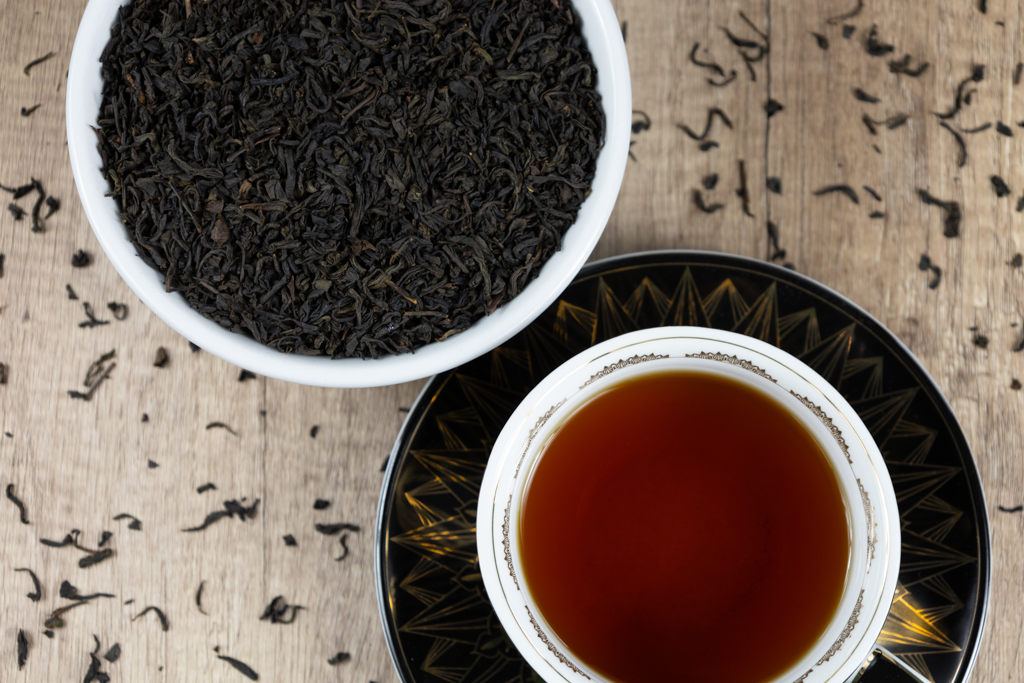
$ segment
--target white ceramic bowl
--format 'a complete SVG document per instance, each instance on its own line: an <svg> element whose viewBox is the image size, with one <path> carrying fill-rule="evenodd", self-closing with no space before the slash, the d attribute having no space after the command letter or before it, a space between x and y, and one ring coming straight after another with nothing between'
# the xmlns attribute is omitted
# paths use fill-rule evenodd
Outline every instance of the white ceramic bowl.
<svg viewBox="0 0 1024 683"><path fill-rule="evenodd" d="M540 315L574 278L591 253L607 223L619 191L628 154L631 122L631 89L627 57L620 27L610 0L573 0L582 22L582 31L598 71L598 85L606 115L606 135L589 198L583 203L573 226L566 232L561 249L542 268L538 277L510 302L447 341L430 343L411 354L383 357L375 360L323 358L281 353L246 336L230 332L191 309L182 295L165 293L162 276L139 259L120 220L115 200L105 196L110 188L100 172L101 162L94 130L101 101L102 81L99 58L108 40L118 8L128 0L91 0L86 8L75 41L68 77L66 108L68 147L77 189L87 217L105 253L125 281L146 306L180 334L210 353L238 366L266 376L309 385L332 387L381 386L419 379L451 369L485 353L513 336Z"/></svg>
<svg viewBox="0 0 1024 683"><path fill-rule="evenodd" d="M695 370L727 376L766 394L788 409L809 431L827 455L839 482L848 514L851 554L844 591L835 617L807 655L771 683L841 683L856 671L871 651L885 621L897 581L900 555L900 528L896 497L883 458L864 424L840 393L804 363L775 347L744 335L702 328L670 327L642 330L615 338L590 348L559 367L530 392L507 422L492 449L481 488L477 516L477 536L480 567L487 594L504 628L528 663L546 682L601 683L609 680L577 658L547 623L524 582L520 549L521 502L532 471L550 437L579 406L613 385L641 375L669 370ZM771 628L772 614L765 614L760 627ZM737 656L742 656L742 638L737 638Z"/></svg>

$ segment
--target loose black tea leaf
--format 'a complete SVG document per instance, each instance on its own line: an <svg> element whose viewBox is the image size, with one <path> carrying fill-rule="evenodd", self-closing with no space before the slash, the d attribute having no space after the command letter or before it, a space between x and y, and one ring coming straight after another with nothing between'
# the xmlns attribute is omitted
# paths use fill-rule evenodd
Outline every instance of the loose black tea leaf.
<svg viewBox="0 0 1024 683"><path fill-rule="evenodd" d="M52 196L48 196L45 201L48 210L43 219L48 219L54 213L59 210L61 205L59 200Z"/></svg>
<svg viewBox="0 0 1024 683"><path fill-rule="evenodd" d="M0 385L7 385L7 369L5 363L0 363Z"/></svg>
<svg viewBox="0 0 1024 683"><path fill-rule="evenodd" d="M253 681L259 680L258 674L250 667L237 659L219 654L219 647L213 649L217 654L218 659L222 660L229 664L246 677Z"/></svg>
<svg viewBox="0 0 1024 683"><path fill-rule="evenodd" d="M125 303L109 302L107 305L108 310L110 310L116 320L121 321L125 320L128 314L128 308Z"/></svg>
<svg viewBox="0 0 1024 683"><path fill-rule="evenodd" d="M154 469L159 467L158 463L152 460L148 460L148 466L150 469Z"/></svg>
<svg viewBox="0 0 1024 683"><path fill-rule="evenodd" d="M765 110L769 119L779 112L785 108L780 103L773 99L769 99L765 107Z"/></svg>
<svg viewBox="0 0 1024 683"><path fill-rule="evenodd" d="M19 629L17 635L17 653L18 669L21 670L24 666L27 660L29 648L29 643L24 630Z"/></svg>
<svg viewBox="0 0 1024 683"><path fill-rule="evenodd" d="M30 524L24 503L14 494L14 484L12 483L7 486L5 491L7 499L11 501L18 509L21 523L28 526ZM6 374L4 371L3 378L6 382Z"/></svg>
<svg viewBox="0 0 1024 683"><path fill-rule="evenodd" d="M63 540L59 542L47 539L40 539L40 543L46 546L56 548L61 548L70 545L77 547L77 538L81 531L74 529L65 536Z"/></svg>
<svg viewBox="0 0 1024 683"><path fill-rule="evenodd" d="M639 121L633 120L631 129L633 134L637 134L649 130L651 126L651 119L646 113L640 110L633 110L632 113L634 117L638 115L642 118Z"/></svg>
<svg viewBox="0 0 1024 683"><path fill-rule="evenodd" d="M152 611L156 614L160 621L162 629L165 632L169 630L168 620L162 610L154 606L147 606L144 610L134 617L132 619L133 622Z"/></svg>
<svg viewBox="0 0 1024 683"><path fill-rule="evenodd" d="M987 0L979 0L979 4L978 6L979 10L982 14L986 14L987 12Z"/></svg>
<svg viewBox="0 0 1024 683"><path fill-rule="evenodd" d="M0 253L0 278L2 278L4 274L4 267L5 255L2 253Z"/></svg>
<svg viewBox="0 0 1024 683"><path fill-rule="evenodd" d="M843 26L842 34L844 39L850 39L853 35L857 27L848 24Z"/></svg>
<svg viewBox="0 0 1024 683"><path fill-rule="evenodd" d="M198 609L203 615L208 615L203 609L201 602L202 595L205 584L205 581L201 581L195 595L195 603Z"/></svg>
<svg viewBox="0 0 1024 683"><path fill-rule="evenodd" d="M1018 505L1011 508L1000 505L999 504L998 509L1005 513L1015 513L1019 512L1024 511L1024 505Z"/></svg>
<svg viewBox="0 0 1024 683"><path fill-rule="evenodd" d="M351 659L351 655L346 652L338 652L337 654L327 660L327 663L332 666L336 666Z"/></svg>
<svg viewBox="0 0 1024 683"><path fill-rule="evenodd" d="M997 197L1000 198L1007 196L1011 193L1010 189L1002 178L997 175L992 175L990 178L991 183Z"/></svg>
<svg viewBox="0 0 1024 683"><path fill-rule="evenodd" d="M873 211L869 216L869 218L874 219L884 219L885 217L885 213L880 211Z"/></svg>
<svg viewBox="0 0 1024 683"><path fill-rule="evenodd" d="M310 432L310 437L315 439L316 438L319 431L319 425L315 425L311 427Z"/></svg>
<svg viewBox="0 0 1024 683"><path fill-rule="evenodd" d="M962 168L966 164L967 158L967 152L965 143L961 135L950 126L944 122L940 122L940 126L951 133L958 145L959 150L958 161L958 167Z"/></svg>
<svg viewBox="0 0 1024 683"><path fill-rule="evenodd" d="M340 545L342 546L343 552L341 556L335 558L335 561L339 562L347 558L350 553L349 549L347 545L347 539L348 535L347 533L343 533L340 538Z"/></svg>
<svg viewBox="0 0 1024 683"><path fill-rule="evenodd" d="M37 104L30 107L21 107L20 111L21 117L27 117L34 113L38 109L41 107L41 104Z"/></svg>
<svg viewBox="0 0 1024 683"><path fill-rule="evenodd" d="M0 184L0 189L12 193L15 200L22 198L36 189L35 181L18 187L10 187Z"/></svg>
<svg viewBox="0 0 1024 683"><path fill-rule="evenodd" d="M294 547L298 545L296 540L293 535L289 534L283 537L285 544L290 547Z"/></svg>
<svg viewBox="0 0 1024 683"><path fill-rule="evenodd" d="M881 101L879 98L870 95L860 88L855 88L853 92L857 100L868 103L877 103Z"/></svg>
<svg viewBox="0 0 1024 683"><path fill-rule="evenodd" d="M878 36L877 25L873 25L870 31L866 44L868 54L875 57L881 57L893 52L894 48L892 44L879 43Z"/></svg>
<svg viewBox="0 0 1024 683"><path fill-rule="evenodd" d="M56 629L63 628L64 624L62 615L73 609L83 605L88 604L88 601L78 601L71 604L53 611L44 623L44 626L49 629Z"/></svg>
<svg viewBox="0 0 1024 683"><path fill-rule="evenodd" d="M877 129L874 120L867 114L862 115L862 120L868 129L871 135L877 135Z"/></svg>
<svg viewBox="0 0 1024 683"><path fill-rule="evenodd" d="M89 302L83 302L83 308L88 320L79 323L79 328L92 328L98 326L109 324L109 321L101 320L97 319Z"/></svg>
<svg viewBox="0 0 1024 683"><path fill-rule="evenodd" d="M710 149L720 147L719 143L712 141L707 141L702 143L699 147L700 151L705 152L709 151Z"/></svg>
<svg viewBox="0 0 1024 683"><path fill-rule="evenodd" d="M83 683L109 683L109 675L99 670L101 667L101 662L95 652L90 654L91 663L89 668L83 681Z"/></svg>
<svg viewBox="0 0 1024 683"><path fill-rule="evenodd" d="M930 270L933 276L928 285L929 289L936 290L941 281L942 275L942 271L940 267L932 265L929 265L928 270Z"/></svg>
<svg viewBox="0 0 1024 683"><path fill-rule="evenodd" d="M34 67L40 64L45 62L56 55L56 53L51 51L45 55L37 59L33 60L24 67L24 72L26 76L30 75L30 70Z"/></svg>
<svg viewBox="0 0 1024 683"><path fill-rule="evenodd" d="M66 284L66 288L68 295L68 300L78 300L78 296L73 289L70 284Z"/></svg>
<svg viewBox="0 0 1024 683"><path fill-rule="evenodd" d="M737 49L747 68L751 81L756 82L756 73L752 65L763 60L769 50L767 36L756 27L741 11L740 14L741 18L766 42L762 44L756 41L743 38L734 35L725 27L720 28Z"/></svg>
<svg viewBox="0 0 1024 683"><path fill-rule="evenodd" d="M845 195L855 204L859 204L859 198L855 190L848 185L835 185L822 188L812 193L816 196L821 196L833 193L839 192Z"/></svg>
<svg viewBox="0 0 1024 683"><path fill-rule="evenodd" d="M224 510L220 510L208 514L201 525L194 527L183 529L182 532L196 532L204 530L214 523L226 517L230 517L232 514Z"/></svg>
<svg viewBox="0 0 1024 683"><path fill-rule="evenodd" d="M927 254L922 254L918 266L919 270L926 271L930 269L932 265L930 258Z"/></svg>
<svg viewBox="0 0 1024 683"><path fill-rule="evenodd" d="M920 63L918 67L914 68L910 67L912 56L906 53L901 60L893 60L889 62L890 72L915 78L920 76L926 71L930 64L927 62Z"/></svg>
<svg viewBox="0 0 1024 683"><path fill-rule="evenodd" d="M357 525L346 523L340 523L336 524L315 524L315 530L319 533L330 536L336 535L344 531L350 531L359 532L361 528Z"/></svg>
<svg viewBox="0 0 1024 683"><path fill-rule="evenodd" d="M770 252L768 257L770 261L774 261L785 258L786 251L780 248L779 241L779 231L777 226L773 221L768 221L767 226L768 244Z"/></svg>
<svg viewBox="0 0 1024 683"><path fill-rule="evenodd" d="M826 20L828 24L833 25L849 20L858 16L862 10L864 5L864 0L857 0L857 6L852 10L843 14L832 17Z"/></svg>
<svg viewBox="0 0 1024 683"><path fill-rule="evenodd" d="M207 483L197 488L197 493L200 494L210 490L217 490L217 487L212 483Z"/></svg>
<svg viewBox="0 0 1024 683"><path fill-rule="evenodd" d="M985 65L975 65L970 76L959 83L957 89L953 107L947 113L940 113L936 112L936 116L940 119L947 120L956 115L961 109L964 102L964 88L971 82L980 82L984 79Z"/></svg>
<svg viewBox="0 0 1024 683"><path fill-rule="evenodd" d="M231 427L226 424L222 422L212 422L206 425L205 429L208 430L215 428L219 428L224 429L233 435L237 436L238 434Z"/></svg>
<svg viewBox="0 0 1024 683"><path fill-rule="evenodd" d="M1011 260L1006 264L1014 268L1020 269L1024 263L1024 256L1020 253L1016 253Z"/></svg>
<svg viewBox="0 0 1024 683"><path fill-rule="evenodd" d="M960 128L961 132L967 134L974 134L986 131L992 127L992 123L989 122L972 129L966 129Z"/></svg>
<svg viewBox="0 0 1024 683"><path fill-rule="evenodd" d="M103 531L99 542L97 547L101 548L112 538L113 534L108 531Z"/></svg>
<svg viewBox="0 0 1024 683"><path fill-rule="evenodd" d="M1002 121L998 121L996 125L996 129L998 133L1004 136L1009 137L1013 137L1013 132L1011 128L1005 125Z"/></svg>
<svg viewBox="0 0 1024 683"><path fill-rule="evenodd" d="M242 522L248 519L255 519L257 509L260 502L258 498L251 506L247 507L243 505L238 501L234 500L224 501L224 507L232 516L237 515ZM243 498L242 503L247 499Z"/></svg>
<svg viewBox="0 0 1024 683"><path fill-rule="evenodd" d="M93 386L98 378L103 372L105 363L115 357L117 350L112 350L104 354L92 363L88 369L84 380L83 385L88 388Z"/></svg>
<svg viewBox="0 0 1024 683"><path fill-rule="evenodd" d="M48 639L52 639L54 636L54 632L51 630L47 629L43 631L43 633Z"/></svg>
<svg viewBox="0 0 1024 683"><path fill-rule="evenodd" d="M1017 391L1021 390L1022 386L1023 386L1019 380L1013 377L1010 387L1013 390Z"/></svg>
<svg viewBox="0 0 1024 683"><path fill-rule="evenodd" d="M738 164L740 180L740 186L736 191L737 196L740 197L744 214L750 217L754 217L749 208L750 198L747 182L747 178L745 168L745 164L743 160L739 160Z"/></svg>
<svg viewBox="0 0 1024 683"><path fill-rule="evenodd" d="M251 379L255 379L257 377L256 374L250 371L242 369L239 375L238 380L240 382L244 382Z"/></svg>
<svg viewBox="0 0 1024 683"><path fill-rule="evenodd" d="M868 186L864 185L863 189L867 192L877 201L882 201L882 197L872 188Z"/></svg>
<svg viewBox="0 0 1024 683"><path fill-rule="evenodd" d="M705 205L703 198L700 191L701 190L693 189L693 200L698 209L704 213L711 214L716 212L724 208L724 205L720 203L714 203L710 205Z"/></svg>
<svg viewBox="0 0 1024 683"><path fill-rule="evenodd" d="M195 353L201 350L200 347L191 342L188 342L189 347L192 353Z"/></svg>
<svg viewBox="0 0 1024 683"><path fill-rule="evenodd" d="M131 520L128 526L129 529L134 530L142 530L142 522L138 519L131 515L126 513L122 513L113 517L114 521L119 521L125 519Z"/></svg>
<svg viewBox="0 0 1024 683"><path fill-rule="evenodd" d="M350 3L239 4L220 0L187 3L137 0L120 9L102 58L103 93L98 122L103 171L139 257L163 275L167 291L180 293L194 310L231 330L287 353L367 358L406 352L456 334L518 295L557 250L588 194L604 141L605 119L596 85L598 75L570 3L530 0L495 4L386 2L372 10Z"/></svg>
<svg viewBox="0 0 1024 683"><path fill-rule="evenodd" d="M702 179L702 184L705 190L709 191L714 190L717 185L719 178L719 174L714 173L706 176Z"/></svg>
<svg viewBox="0 0 1024 683"><path fill-rule="evenodd" d="M972 339L972 343L977 347L981 349L987 349L989 342L989 338L986 336L981 334L975 333Z"/></svg>
<svg viewBox="0 0 1024 683"><path fill-rule="evenodd" d="M98 597L115 598L116 596L106 593L98 593L87 595L82 595L78 589L66 580L64 580L59 589L59 596L64 599L82 601L88 601Z"/></svg>
<svg viewBox="0 0 1024 683"><path fill-rule="evenodd" d="M79 567L84 569L104 561L112 556L114 552L111 548L106 548L99 551L93 555L90 555L79 560Z"/></svg>
<svg viewBox="0 0 1024 683"><path fill-rule="evenodd" d="M725 126L731 130L733 127L732 122L724 112L716 107L709 109L707 116L705 127L703 133L699 135L685 124L676 124L678 128L684 131L691 138L698 141L704 141L710 131L713 121L716 116L720 118Z"/></svg>
<svg viewBox="0 0 1024 683"><path fill-rule="evenodd" d="M233 517L237 515L240 521L245 521L248 519L254 519L260 501L257 499L251 506L247 507L235 500L224 501L224 510L215 511L207 515L202 524L195 527L183 529L182 532L196 532L204 530L213 524L227 517Z"/></svg>
<svg viewBox="0 0 1024 683"><path fill-rule="evenodd" d="M690 54L690 61L695 65L702 68L708 69L725 79L726 76L725 72L721 66L713 62L703 62L697 59L697 53L700 47L700 43L696 43L695 42ZM733 70L731 78L735 79L737 73ZM707 82L713 82L710 77Z"/></svg>
<svg viewBox="0 0 1024 683"><path fill-rule="evenodd" d="M15 572L24 572L28 574L34 585L34 592L27 594L27 597L34 602L39 602L42 597L41 583L33 571L27 568L16 568Z"/></svg>
<svg viewBox="0 0 1024 683"><path fill-rule="evenodd" d="M80 248L71 258L71 265L76 268L84 268L91 264L92 260L91 255Z"/></svg>
<svg viewBox="0 0 1024 683"><path fill-rule="evenodd" d="M149 421L149 417L147 413L143 413L141 421L144 423Z"/></svg>
<svg viewBox="0 0 1024 683"><path fill-rule="evenodd" d="M1024 74L1024 63L1018 62L1014 70L1013 77L1013 83L1015 86L1020 84L1021 80L1022 74Z"/></svg>
<svg viewBox="0 0 1024 683"><path fill-rule="evenodd" d="M161 346L156 351L153 366L159 368L165 367L169 359L169 356L165 348Z"/></svg>
<svg viewBox="0 0 1024 683"><path fill-rule="evenodd" d="M283 596L277 596L268 605L260 617L260 621L268 620L273 624L290 624L294 622L298 611L303 610L304 607L297 605L288 605ZM288 609L292 609L290 615L288 615Z"/></svg>
<svg viewBox="0 0 1024 683"><path fill-rule="evenodd" d="M628 21L623 21L621 24L621 30L624 43L626 42L627 38Z"/></svg>
<svg viewBox="0 0 1024 683"><path fill-rule="evenodd" d="M131 604L134 603L134 599L130 599L126 601L122 604L126 605L126 606Z"/></svg>
<svg viewBox="0 0 1024 683"><path fill-rule="evenodd" d="M313 508L316 510L323 510L329 508L331 504L331 502L327 500L323 499L317 499L314 503Z"/></svg>
<svg viewBox="0 0 1024 683"><path fill-rule="evenodd" d="M121 649L119 643L115 643L108 651L107 653L103 655L103 658L110 663L114 663L120 658L121 654Z"/></svg>
<svg viewBox="0 0 1024 683"><path fill-rule="evenodd" d="M819 47L823 50L828 50L830 45L828 38L821 34L812 32L811 35L814 36Z"/></svg>
<svg viewBox="0 0 1024 683"><path fill-rule="evenodd" d="M862 119L873 135L877 134L876 126L885 126L888 130L893 130L903 126L909 119L909 115L900 113L882 120L875 120L866 114L862 118Z"/></svg>
<svg viewBox="0 0 1024 683"><path fill-rule="evenodd" d="M41 182L33 178L32 181L34 190L37 192L37 198L33 206L31 214L32 218L32 232L39 233L44 231L43 218L39 215L46 197L46 194Z"/></svg>
<svg viewBox="0 0 1024 683"><path fill-rule="evenodd" d="M959 202L951 201L947 202L938 199L925 190L918 189L919 198L926 204L940 207L945 212L944 223L944 236L948 238L953 238L959 236L959 230L962 214Z"/></svg>

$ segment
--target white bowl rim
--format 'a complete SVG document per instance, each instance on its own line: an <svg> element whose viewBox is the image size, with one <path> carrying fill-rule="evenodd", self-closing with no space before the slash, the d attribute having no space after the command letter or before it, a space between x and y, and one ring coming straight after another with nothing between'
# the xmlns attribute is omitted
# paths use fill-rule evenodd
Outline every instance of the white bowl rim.
<svg viewBox="0 0 1024 683"><path fill-rule="evenodd" d="M520 652L545 680L558 681L568 680L550 664L559 658L549 652L545 653L524 633L522 620L518 619L507 602L498 597L506 590L507 578L501 572L499 533L497 529L499 512L493 503L499 487L501 474L508 470L511 442L519 443L527 421L531 424L552 400L545 396L557 390L559 384L582 368L596 369L607 354L632 355L639 349L625 349L664 339L697 339L719 342L744 349L791 370L794 376L818 392L849 426L853 436L861 443L868 464L874 471L880 500L874 500L875 515L887 544L882 568L886 571L876 604L864 605L868 623L854 647L846 649L845 658L835 666L827 665L832 671L825 680L813 674L808 680L840 681L850 674L870 652L885 620L898 577L899 559L899 519L895 494L881 455L866 427L842 396L813 370L781 349L744 335L705 328L659 327L636 331L609 340L584 351L555 370L537 385L514 412L493 447L480 491L480 501L493 501L477 509L478 555L486 589L500 620Z"/></svg>
<svg viewBox="0 0 1024 683"><path fill-rule="evenodd" d="M99 172L100 160L92 127L96 120L72 116L77 111L99 111L102 83L98 58L108 41L116 11L131 0L90 0L81 19L70 62L66 94L68 150L75 182L85 213L101 246L116 270L141 301L168 325L201 348L233 364L264 376L312 386L346 388L385 386L419 379L452 369L499 346L532 322L560 295L588 260L614 208L628 159L632 105L629 68L621 29L610 0L575 0L574 4L598 72L598 88L605 106L606 124L605 140L590 195L580 208L576 221L565 234L561 249L545 263L537 277L513 300L445 342L431 342L412 353L375 359L336 359L282 353L241 334L232 332L192 310L180 294L166 294L160 274L143 262L126 236L113 199L103 196L110 188Z"/></svg>

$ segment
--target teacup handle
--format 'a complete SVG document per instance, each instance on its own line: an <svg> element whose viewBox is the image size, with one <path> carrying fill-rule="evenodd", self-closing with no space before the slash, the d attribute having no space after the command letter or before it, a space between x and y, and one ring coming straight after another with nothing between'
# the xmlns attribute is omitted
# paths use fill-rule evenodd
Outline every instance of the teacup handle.
<svg viewBox="0 0 1024 683"><path fill-rule="evenodd" d="M860 669L846 683L931 683L928 679L901 661L889 651L881 647L876 647Z"/></svg>

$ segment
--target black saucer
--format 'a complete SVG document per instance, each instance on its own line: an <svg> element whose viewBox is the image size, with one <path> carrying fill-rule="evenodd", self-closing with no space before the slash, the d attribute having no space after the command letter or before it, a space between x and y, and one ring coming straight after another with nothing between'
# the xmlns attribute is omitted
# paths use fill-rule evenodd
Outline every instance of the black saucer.
<svg viewBox="0 0 1024 683"><path fill-rule="evenodd" d="M588 265L555 303L525 330L490 353L433 379L425 388L398 435L390 460L378 515L377 538L378 597L390 649L403 683L530 683L540 680L515 651L486 598L477 562L475 523L477 498L490 447L519 401L551 370L590 345L632 330L665 325L696 325L740 332L774 344L802 359L840 390L869 428L886 459L897 494L902 523L902 558L896 596L878 644L933 683L962 683L970 675L985 621L990 583L990 542L987 512L978 472L962 430L945 398L915 358L896 337L848 299L801 275L763 262L708 252L664 251L623 256ZM861 681L883 680L880 666L867 671Z"/></svg>

